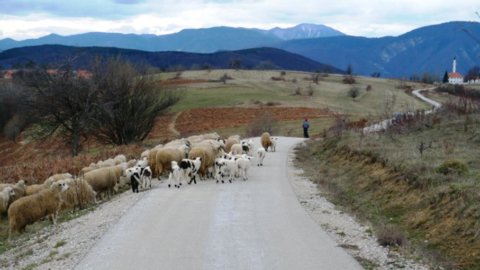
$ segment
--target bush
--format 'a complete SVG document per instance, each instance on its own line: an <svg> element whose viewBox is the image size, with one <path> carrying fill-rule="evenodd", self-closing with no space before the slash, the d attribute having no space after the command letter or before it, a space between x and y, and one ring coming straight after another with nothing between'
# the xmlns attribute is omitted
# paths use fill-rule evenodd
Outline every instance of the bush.
<svg viewBox="0 0 480 270"><path fill-rule="evenodd" d="M401 231L397 228L393 226L386 226L379 231L377 237L378 243L383 246L401 246L405 244L406 240L406 238L402 231Z"/></svg>
<svg viewBox="0 0 480 270"><path fill-rule="evenodd" d="M344 76L343 79L343 83L346 84L354 84L356 81L354 77L350 75L346 76Z"/></svg>
<svg viewBox="0 0 480 270"><path fill-rule="evenodd" d="M455 174L462 175L467 173L468 171L468 166L464 162L457 160L445 160L441 165L436 168L436 172L439 173L446 175L451 174Z"/></svg>
<svg viewBox="0 0 480 270"><path fill-rule="evenodd" d="M354 99L359 96L360 92L359 88L357 87L353 87L349 90L348 95L348 96L352 98L353 99Z"/></svg>

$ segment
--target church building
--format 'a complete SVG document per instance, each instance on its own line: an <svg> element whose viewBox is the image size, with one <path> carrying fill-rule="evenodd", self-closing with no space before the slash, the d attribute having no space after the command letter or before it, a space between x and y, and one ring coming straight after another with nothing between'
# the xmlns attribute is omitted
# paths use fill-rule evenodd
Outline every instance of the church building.
<svg viewBox="0 0 480 270"><path fill-rule="evenodd" d="M451 84L463 84L464 82L464 80L463 75L462 75L456 71L456 57L454 57L452 65L452 72L448 74L448 82Z"/></svg>

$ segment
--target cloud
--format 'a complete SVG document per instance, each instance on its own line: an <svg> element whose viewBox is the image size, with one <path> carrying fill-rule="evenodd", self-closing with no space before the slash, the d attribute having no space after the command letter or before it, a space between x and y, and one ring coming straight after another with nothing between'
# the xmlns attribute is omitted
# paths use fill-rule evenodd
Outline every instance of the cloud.
<svg viewBox="0 0 480 270"><path fill-rule="evenodd" d="M32 0L0 0L2 7L0 14L0 29L3 35L19 39L43 35L49 29L63 35L93 31L117 31L127 33L141 33L162 34L175 32L185 28L203 28L223 25L227 26L268 29L278 26L287 27L302 23L326 24L348 34L375 37L389 35L399 35L421 26L456 20L479 20L473 11L480 10L479 0L445 1L440 2L431 0L400 0L394 1L372 0L315 1L305 0L225 0L118 0L92 1Z"/></svg>

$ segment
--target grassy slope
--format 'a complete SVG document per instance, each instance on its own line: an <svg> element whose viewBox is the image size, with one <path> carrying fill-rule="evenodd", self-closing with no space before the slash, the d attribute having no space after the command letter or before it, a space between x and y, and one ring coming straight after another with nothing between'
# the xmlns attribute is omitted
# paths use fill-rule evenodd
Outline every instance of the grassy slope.
<svg viewBox="0 0 480 270"><path fill-rule="evenodd" d="M380 233L384 224L393 224L410 237L411 241L428 251L421 256L437 254L434 260L450 268L480 269L480 206L478 202L480 198L480 163L478 159L478 149L480 149L480 115L470 115L468 128L465 132L465 117L454 114L446 114L434 119L427 119L404 129L401 135L386 136L370 135L362 137L357 133L349 133L341 139L329 139L324 142L314 142L300 152L299 164L323 187L330 191L331 198L337 203L351 209L377 225L377 232ZM469 167L468 173L460 174L453 173L445 175L435 172L436 168L445 160L458 160ZM432 147L420 155L418 147L422 141L428 144L432 141Z"/></svg>
<svg viewBox="0 0 480 270"><path fill-rule="evenodd" d="M228 81L225 85L221 83L204 83L189 85L181 85L174 88L185 90L184 98L171 109L176 112L186 109L219 106L247 106L252 105L253 101L269 102L279 102L284 106L294 106L324 108L328 108L334 111L353 115L357 117L380 116L383 112L385 100L395 96L396 100L394 111L400 111L422 109L429 108L425 104L411 97L396 87L401 83L395 80L381 79L376 79L365 77L357 77L355 86L360 89L360 96L354 100L348 97L348 90L353 86L342 83L342 76L333 75L322 77L318 85L304 79L312 77L309 73L286 72L285 81L273 81L270 77L280 77L280 71L215 70L210 72L206 71L191 71L182 73L181 78L186 79L218 80L225 72L234 79ZM292 95L296 89L300 88L303 93L309 86L313 87L313 97ZM159 79L166 79L174 77L175 73L160 74ZM373 86L371 91L365 91L367 85ZM292 82L295 78L296 82Z"/></svg>

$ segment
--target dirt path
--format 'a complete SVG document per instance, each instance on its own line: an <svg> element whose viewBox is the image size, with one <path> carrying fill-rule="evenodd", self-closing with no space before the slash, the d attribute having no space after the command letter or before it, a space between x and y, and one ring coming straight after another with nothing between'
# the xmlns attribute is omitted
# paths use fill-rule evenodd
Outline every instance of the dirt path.
<svg viewBox="0 0 480 270"><path fill-rule="evenodd" d="M181 136L180 132L176 129L176 121L178 117L179 117L182 112L178 112L172 117L171 121L168 126L168 130L177 137L179 137Z"/></svg>

